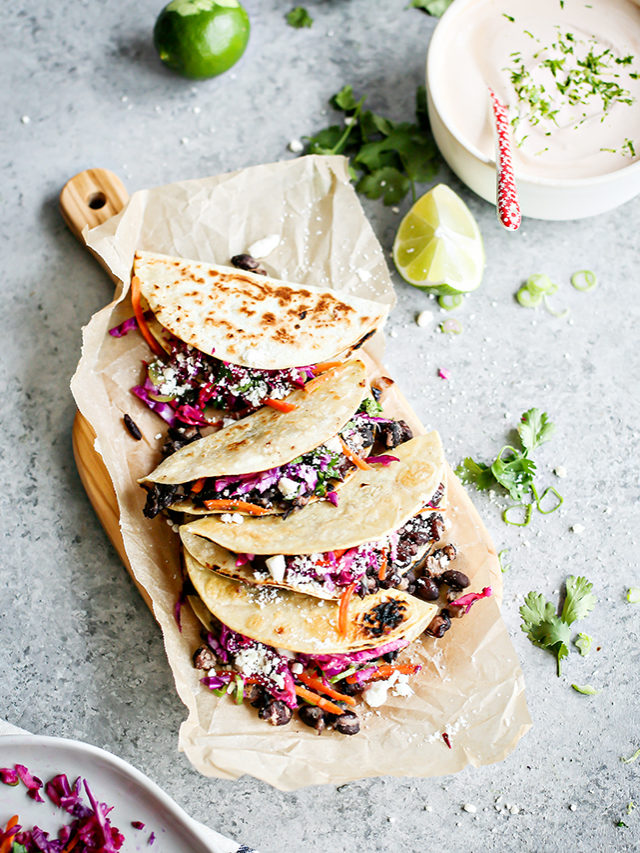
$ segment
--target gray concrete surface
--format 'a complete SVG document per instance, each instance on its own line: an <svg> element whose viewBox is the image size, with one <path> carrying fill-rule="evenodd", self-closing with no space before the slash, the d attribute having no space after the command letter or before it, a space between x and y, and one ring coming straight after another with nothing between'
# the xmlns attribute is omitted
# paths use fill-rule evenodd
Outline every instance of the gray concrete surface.
<svg viewBox="0 0 640 853"><path fill-rule="evenodd" d="M380 779L282 794L247 777L235 783L203 779L175 751L176 733L185 712L174 692L158 629L99 526L75 472L69 435L75 409L67 385L79 355L80 327L110 296L110 283L62 224L56 198L67 177L96 164L118 172L130 190L287 157L287 141L326 126L328 97L347 82L368 95L371 106L399 120L409 118L434 21L399 0L308 0L315 26L298 32L286 26L282 15L293 5L272 0L246 0L254 29L245 57L230 74L196 86L169 73L157 62L149 38L160 1L17 0L3 5L1 184L3 409L0 465L3 550L0 602L0 716L33 732L81 738L116 752L151 776L195 817L268 853L293 849L307 853L361 853L365 851L603 851L640 849L640 807L627 815L627 803L640 800L640 765L620 762L640 746L638 625L640 609L625 602L626 587L638 584L638 442L640 430L637 269L640 198L599 218L563 223L526 222L516 237L502 232L489 205L470 194L443 166L439 176L465 198L481 226L487 252L486 280L459 313L465 332L456 338L414 325L414 314L426 306L442 317L427 297L397 280L399 303L393 314L387 361L425 422L441 430L452 463L469 454L486 460L501 446L520 413L532 405L545 409L557 425L556 436L538 453L543 481L560 487L566 502L559 513L535 520L524 532L502 524L499 507L483 494L473 496L499 547L508 549L511 566L505 576L504 615L524 667L534 728L504 763L434 780ZM573 653L558 679L550 655L532 646L519 629L518 606L527 590L538 589L553 599L567 574L583 573L595 582L599 604L583 626L600 649L584 659ZM556 304L571 307L568 321L518 307L513 297L522 279L541 270L562 284ZM400 216L366 199L365 208L385 249L390 248ZM567 281L574 269L595 269L602 284L587 296L574 291ZM598 696L580 696L569 687L572 681L597 686ZM437 366L451 370L449 383L436 378ZM568 473L560 482L551 471L560 464Z"/></svg>

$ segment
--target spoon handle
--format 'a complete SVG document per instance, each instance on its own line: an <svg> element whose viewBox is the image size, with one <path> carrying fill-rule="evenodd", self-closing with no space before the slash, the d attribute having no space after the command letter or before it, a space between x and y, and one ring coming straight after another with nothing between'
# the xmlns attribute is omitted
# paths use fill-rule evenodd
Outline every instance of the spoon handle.
<svg viewBox="0 0 640 853"><path fill-rule="evenodd" d="M489 88L494 117L497 143L497 155L496 159L497 171L497 210L499 221L508 231L515 231L519 228L522 219L515 181L512 158L510 131L506 107L498 98L493 89Z"/></svg>

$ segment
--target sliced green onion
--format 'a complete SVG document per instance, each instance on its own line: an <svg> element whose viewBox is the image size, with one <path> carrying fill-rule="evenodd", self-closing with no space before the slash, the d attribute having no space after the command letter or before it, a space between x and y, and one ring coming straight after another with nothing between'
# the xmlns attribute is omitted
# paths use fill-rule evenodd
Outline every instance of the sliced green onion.
<svg viewBox="0 0 640 853"><path fill-rule="evenodd" d="M600 691L596 690L590 685L580 686L572 682L572 688L578 692L585 695L597 695Z"/></svg>
<svg viewBox="0 0 640 853"><path fill-rule="evenodd" d="M556 311L552 308L550 306L546 293L542 298L546 309L549 313L555 317L559 318L563 318L569 314L569 310L570 309L566 308L560 311Z"/></svg>
<svg viewBox="0 0 640 853"><path fill-rule="evenodd" d="M516 299L521 306L527 308L534 308L541 303L543 296L541 293L535 293L527 289L526 285L523 285L518 291L516 295Z"/></svg>
<svg viewBox="0 0 640 853"><path fill-rule="evenodd" d="M244 682L240 674L235 676L235 691L236 689L235 703L239 705L243 703L244 689Z"/></svg>
<svg viewBox="0 0 640 853"><path fill-rule="evenodd" d="M640 756L640 748L639 748L628 758L621 757L621 761L626 764L631 763L638 759Z"/></svg>
<svg viewBox="0 0 640 853"><path fill-rule="evenodd" d="M147 392L149 397L153 400L159 402L169 402L175 399L175 395L166 395L154 394L150 392Z"/></svg>
<svg viewBox="0 0 640 853"><path fill-rule="evenodd" d="M443 294L438 296L438 303L441 308L448 311L456 309L461 306L465 298L460 294Z"/></svg>
<svg viewBox="0 0 640 853"><path fill-rule="evenodd" d="M538 495L534 485L532 484L531 488L536 505L537 510L542 514L550 514L554 512L562 505L564 500L563 498L554 487L547 487L543 492L541 496ZM551 492L557 499L557 503L549 509L544 510L541 505L545 498Z"/></svg>
<svg viewBox="0 0 640 853"><path fill-rule="evenodd" d="M463 328L461 322L456 318L450 318L440 323L440 332L447 334L461 334Z"/></svg>
<svg viewBox="0 0 640 853"><path fill-rule="evenodd" d="M502 512L502 518L504 522L510 525L523 527L528 526L531 520L533 503L529 504L519 504L508 507ZM524 521L515 521L511 520L510 515L513 515L514 510L519 510L521 514L524 509Z"/></svg>
<svg viewBox="0 0 640 853"><path fill-rule="evenodd" d="M510 564L505 564L503 559L503 555L507 553L510 550L507 548L500 550L497 555L500 567L502 573L505 573L510 568Z"/></svg>
<svg viewBox="0 0 640 853"><path fill-rule="evenodd" d="M224 687L213 689L211 691L212 693L219 697L224 696L227 691L227 685L223 686Z"/></svg>
<svg viewBox="0 0 640 853"><path fill-rule="evenodd" d="M640 603L640 587L630 587L627 592L627 600L629 603L636 604Z"/></svg>
<svg viewBox="0 0 640 853"><path fill-rule="evenodd" d="M593 271L589 270L580 270L573 274L570 279L572 286L576 289L582 292L587 292L593 289L597 286L597 277Z"/></svg>
<svg viewBox="0 0 640 853"><path fill-rule="evenodd" d="M534 274L528 277L528 278L523 286L532 294L552 294L556 292L558 286L545 274Z"/></svg>
<svg viewBox="0 0 640 853"><path fill-rule="evenodd" d="M342 672L330 678L329 680L331 683L335 683L343 679L356 672L356 667L352 666Z"/></svg>

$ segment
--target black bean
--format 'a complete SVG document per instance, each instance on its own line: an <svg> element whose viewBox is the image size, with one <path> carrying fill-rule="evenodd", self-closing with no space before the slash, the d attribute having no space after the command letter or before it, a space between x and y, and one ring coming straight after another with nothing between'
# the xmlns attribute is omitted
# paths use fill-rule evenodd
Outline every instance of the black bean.
<svg viewBox="0 0 640 853"><path fill-rule="evenodd" d="M123 417L124 422L125 426L132 437L133 438L138 441L142 439L142 434L138 426L133 420L129 414L125 413Z"/></svg>
<svg viewBox="0 0 640 853"><path fill-rule="evenodd" d="M346 711L342 714L334 718L333 726L336 731L346 735L353 735L358 733L360 729L359 721L354 712Z"/></svg>
<svg viewBox="0 0 640 853"><path fill-rule="evenodd" d="M325 720L323 711L319 707L310 705L302 705L298 710L298 716L304 724L313 728L320 732L325 728Z"/></svg>
<svg viewBox="0 0 640 853"><path fill-rule="evenodd" d="M439 589L437 583L432 578L426 577L421 577L415 581L415 590L413 594L419 598L426 601L434 601L438 599L439 595Z"/></svg>
<svg viewBox="0 0 640 853"><path fill-rule="evenodd" d="M399 655L399 650L395 650L386 653L382 655L383 660L388 663L392 663L396 660Z"/></svg>
<svg viewBox="0 0 640 853"><path fill-rule="evenodd" d="M462 572L454 570L448 570L442 573L441 578L442 581L449 586L455 589L461 590L466 588L470 585L470 581L467 575Z"/></svg>
<svg viewBox="0 0 640 853"><path fill-rule="evenodd" d="M427 628L425 632L437 638L442 638L446 632L451 626L451 620L447 610L442 610L439 614L435 616Z"/></svg>
<svg viewBox="0 0 640 853"><path fill-rule="evenodd" d="M254 273L262 275L267 275L266 270L261 265L259 261L246 253L236 255L231 258L231 262L234 267L245 270L254 272Z"/></svg>
<svg viewBox="0 0 640 853"><path fill-rule="evenodd" d="M207 670L213 668L215 665L217 660L216 656L208 646L202 645L193 653L193 664L196 669L202 669Z"/></svg>
<svg viewBox="0 0 640 853"><path fill-rule="evenodd" d="M274 699L267 702L259 711L259 717L274 726L280 726L289 723L292 717L292 711L283 701Z"/></svg>

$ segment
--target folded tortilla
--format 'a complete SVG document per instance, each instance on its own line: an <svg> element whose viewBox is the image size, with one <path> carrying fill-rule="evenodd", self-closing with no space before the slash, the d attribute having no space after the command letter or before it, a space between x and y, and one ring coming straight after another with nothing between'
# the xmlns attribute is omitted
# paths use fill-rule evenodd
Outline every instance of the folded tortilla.
<svg viewBox="0 0 640 853"><path fill-rule="evenodd" d="M338 604L317 599L297 592L253 586L227 578L204 567L185 550L185 564L192 583L203 602L212 614L231 629L262 643L281 649L308 654L342 654L373 648L398 639L412 642L425 630L437 612L437 606L397 590L381 590L362 599L354 595L349 605L345 636L338 634Z"/></svg>
<svg viewBox="0 0 640 853"><path fill-rule="evenodd" d="M354 415L367 392L366 368L361 360L350 360L326 372L324 380L309 390L300 389L287 396L287 402L296 406L295 410L285 413L266 406L232 425L185 446L163 461L152 473L141 479L139 483L184 484L203 477L216 477L257 473L283 465L319 446L337 434Z"/></svg>
<svg viewBox="0 0 640 853"><path fill-rule="evenodd" d="M132 272L139 279L141 295L160 324L179 339L209 355L234 364L261 369L282 369L320 363L355 348L382 325L388 313L388 306L326 288L290 283L234 268L147 252L136 251Z"/></svg>
<svg viewBox="0 0 640 853"><path fill-rule="evenodd" d="M207 516L184 525L181 530L207 539L234 553L301 555L349 548L387 536L397 530L420 510L432 497L445 476L444 455L439 435L435 432L418 436L393 449L392 454L399 460L384 467L379 463L368 470L357 470L340 490L338 508L323 501L306 506L284 520L276 515L260 518L244 517L242 523L229 523L218 516Z"/></svg>

